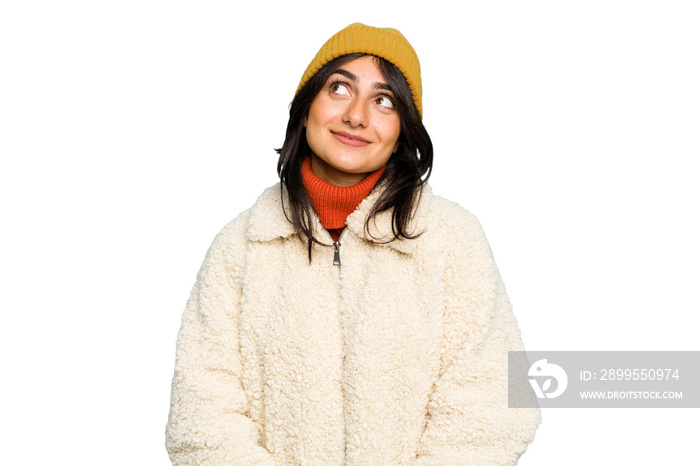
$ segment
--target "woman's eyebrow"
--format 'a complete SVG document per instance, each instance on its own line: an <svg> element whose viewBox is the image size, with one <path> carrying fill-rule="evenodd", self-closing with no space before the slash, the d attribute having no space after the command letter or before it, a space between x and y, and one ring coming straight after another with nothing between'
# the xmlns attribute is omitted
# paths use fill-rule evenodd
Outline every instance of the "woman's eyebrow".
<svg viewBox="0 0 700 466"><path fill-rule="evenodd" d="M356 83L358 79L356 75L346 70L342 69L338 69L332 74L339 74Z"/></svg>
<svg viewBox="0 0 700 466"><path fill-rule="evenodd" d="M354 74L348 71L341 68L337 70L332 74L339 74L345 77L355 83L359 82L358 81L358 77ZM386 83L382 82L375 82L372 86L373 89L379 89L388 91L393 92L392 88Z"/></svg>
<svg viewBox="0 0 700 466"><path fill-rule="evenodd" d="M388 91L393 93L393 89L387 84L382 82L375 82L372 87L375 89L379 89Z"/></svg>

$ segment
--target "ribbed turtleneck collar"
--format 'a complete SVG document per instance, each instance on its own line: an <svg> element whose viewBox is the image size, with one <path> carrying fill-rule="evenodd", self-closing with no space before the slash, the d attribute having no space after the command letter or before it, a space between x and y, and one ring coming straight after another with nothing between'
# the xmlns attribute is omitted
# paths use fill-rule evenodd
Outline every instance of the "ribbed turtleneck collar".
<svg viewBox="0 0 700 466"><path fill-rule="evenodd" d="M301 172L303 181L308 195L323 227L328 230L336 242L345 225L346 219L368 195L384 172L386 165L373 172L369 173L364 179L354 186L346 187L339 187L325 181L313 174L311 167L311 158L307 157L302 163Z"/></svg>

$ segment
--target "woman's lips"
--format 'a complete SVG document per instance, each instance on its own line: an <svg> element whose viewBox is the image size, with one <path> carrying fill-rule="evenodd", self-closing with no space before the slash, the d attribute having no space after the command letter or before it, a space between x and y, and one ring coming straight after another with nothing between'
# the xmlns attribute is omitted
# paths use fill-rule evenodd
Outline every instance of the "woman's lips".
<svg viewBox="0 0 700 466"><path fill-rule="evenodd" d="M367 146L370 142L358 136L355 136L348 133L342 132L331 132L335 138L344 144L354 147L360 147Z"/></svg>

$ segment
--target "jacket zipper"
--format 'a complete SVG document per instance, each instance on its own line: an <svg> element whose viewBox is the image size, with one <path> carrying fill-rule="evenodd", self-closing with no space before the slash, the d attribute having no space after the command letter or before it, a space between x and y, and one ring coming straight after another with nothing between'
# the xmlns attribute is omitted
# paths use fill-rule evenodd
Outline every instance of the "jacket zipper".
<svg viewBox="0 0 700 466"><path fill-rule="evenodd" d="M328 236L331 240L334 248L333 265L339 267L341 266L340 249L341 243L340 241L344 235L347 230L347 226L342 232L338 240L339 241L334 241L328 232Z"/></svg>
<svg viewBox="0 0 700 466"><path fill-rule="evenodd" d="M336 266L341 266L340 253L340 242L338 241L333 242L334 248L334 252L333 265Z"/></svg>
<svg viewBox="0 0 700 466"><path fill-rule="evenodd" d="M338 241L333 241L333 239L327 231L326 232L328 236L331 240L334 248L333 261L333 266L337 266L340 270L341 265L340 252L341 241L340 241L347 230L347 226L341 234L338 239ZM343 464L345 464L347 460L347 431L345 431L344 447L343 458ZM345 364L344 362L345 356L343 353L343 368ZM345 353L345 347L342 352ZM345 407L343 407L343 411L345 411ZM342 415L345 416L345 414Z"/></svg>

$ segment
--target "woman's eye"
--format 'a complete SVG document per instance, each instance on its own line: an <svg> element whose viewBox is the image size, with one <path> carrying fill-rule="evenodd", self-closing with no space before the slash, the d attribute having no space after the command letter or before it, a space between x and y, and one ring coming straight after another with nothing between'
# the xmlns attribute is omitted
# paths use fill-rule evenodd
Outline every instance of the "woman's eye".
<svg viewBox="0 0 700 466"><path fill-rule="evenodd" d="M390 99L386 97L380 96L375 101L378 105L383 106L389 108L394 108L394 104L393 103Z"/></svg>
<svg viewBox="0 0 700 466"><path fill-rule="evenodd" d="M349 92L347 86L341 83L333 83L330 87L330 91L333 93L341 95L349 95Z"/></svg>

